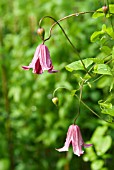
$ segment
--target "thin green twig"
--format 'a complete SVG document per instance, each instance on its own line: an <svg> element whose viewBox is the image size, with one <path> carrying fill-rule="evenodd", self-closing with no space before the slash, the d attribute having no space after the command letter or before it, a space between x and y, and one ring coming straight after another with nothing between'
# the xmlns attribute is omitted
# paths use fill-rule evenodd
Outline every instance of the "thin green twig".
<svg viewBox="0 0 114 170"><path fill-rule="evenodd" d="M113 123L111 122L110 122L104 119L100 116L92 109L82 100L82 93L81 95L82 91L80 91L80 95L79 98L77 94L74 94L74 95L79 101L79 107L81 103L92 113L99 118L99 119L104 121L108 123ZM59 87L55 89L53 93L53 97L55 97L55 93L60 89L65 89L69 91L70 92L72 91L65 87ZM78 113L74 121L74 124L77 119L80 113L80 106L78 112ZM83 84L82 85L83 87ZM81 88L81 90L82 90L82 89Z"/></svg>
<svg viewBox="0 0 114 170"><path fill-rule="evenodd" d="M80 114L81 106L82 94L84 82L84 80L83 80L81 85L80 86L80 90L79 101L78 110L78 114L76 116L74 120L74 123L75 125L76 121Z"/></svg>

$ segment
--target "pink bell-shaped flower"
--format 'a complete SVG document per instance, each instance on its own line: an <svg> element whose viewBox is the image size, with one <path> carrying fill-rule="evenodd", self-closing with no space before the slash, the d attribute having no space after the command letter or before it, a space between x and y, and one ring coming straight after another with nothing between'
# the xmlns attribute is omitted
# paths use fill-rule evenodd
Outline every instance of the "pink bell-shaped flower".
<svg viewBox="0 0 114 170"><path fill-rule="evenodd" d="M86 147L85 148L92 146L92 144L85 144L82 138L81 132L79 127L78 126L73 124L72 126L71 124L68 130L66 139L65 143L63 147L59 149L55 149L60 152L67 151L68 151L70 143L72 143L73 150L74 154L76 154L78 156L82 155L84 152L82 149L82 147Z"/></svg>
<svg viewBox="0 0 114 170"><path fill-rule="evenodd" d="M43 44L42 44L38 46L36 50L33 58L30 64L28 65L30 66L22 66L23 69L28 70L31 68L33 69L33 73L40 74L41 74L46 70L50 73L54 73L58 71L56 70L54 70L53 67L52 62L50 58L50 54L48 49L47 46L46 46Z"/></svg>

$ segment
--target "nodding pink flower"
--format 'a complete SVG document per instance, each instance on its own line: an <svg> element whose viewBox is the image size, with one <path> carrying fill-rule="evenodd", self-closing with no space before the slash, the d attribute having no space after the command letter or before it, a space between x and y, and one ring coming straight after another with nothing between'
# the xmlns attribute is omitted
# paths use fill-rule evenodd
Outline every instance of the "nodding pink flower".
<svg viewBox="0 0 114 170"><path fill-rule="evenodd" d="M41 74L46 70L50 73L54 73L58 71L56 70L54 70L53 67L52 62L50 58L50 54L48 49L47 46L46 46L43 44L42 44L38 46L36 50L33 58L30 64L28 65L30 66L22 66L23 69L28 70L31 68L33 69L33 73L40 74Z"/></svg>
<svg viewBox="0 0 114 170"><path fill-rule="evenodd" d="M68 151L70 143L72 143L73 150L74 154L76 154L78 156L82 155L84 152L82 149L82 147L86 147L85 148L92 146L92 144L85 144L82 138L81 132L79 127L76 125L70 125L69 129L68 130L66 139L65 143L63 147L59 149L55 149L60 152L67 151Z"/></svg>

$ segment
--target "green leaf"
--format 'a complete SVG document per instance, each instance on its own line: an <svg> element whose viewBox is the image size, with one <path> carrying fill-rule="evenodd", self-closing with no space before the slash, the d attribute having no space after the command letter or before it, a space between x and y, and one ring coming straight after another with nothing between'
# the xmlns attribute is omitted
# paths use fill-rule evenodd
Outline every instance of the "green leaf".
<svg viewBox="0 0 114 170"><path fill-rule="evenodd" d="M71 72L75 70L84 70L84 67L82 63L81 64L81 60L80 60L73 62L65 67L66 69L67 70ZM92 64L93 62L93 58L86 58L88 59L84 59L83 62L84 63L86 68Z"/></svg>
<svg viewBox="0 0 114 170"><path fill-rule="evenodd" d="M107 126L100 126L98 127L97 127L91 139L91 142L94 144L96 152L97 152L97 155L102 155L107 152L110 147L112 143L112 140L110 136L104 136L108 128Z"/></svg>
<svg viewBox="0 0 114 170"><path fill-rule="evenodd" d="M92 170L101 170L102 166L103 168L104 162L103 160L96 160L92 162L91 167Z"/></svg>
<svg viewBox="0 0 114 170"><path fill-rule="evenodd" d="M101 51L108 55L111 53L111 48L110 48L107 46L102 46L100 49Z"/></svg>
<svg viewBox="0 0 114 170"><path fill-rule="evenodd" d="M98 144L98 139L103 137L103 136L107 130L109 128L106 126L100 126L98 127L97 127L93 134L92 138L91 139L92 143L96 144L97 142Z"/></svg>
<svg viewBox="0 0 114 170"><path fill-rule="evenodd" d="M102 10L102 8L99 8L92 16L92 18L97 18L102 16L106 16L105 15Z"/></svg>
<svg viewBox="0 0 114 170"><path fill-rule="evenodd" d="M104 114L107 114L113 116L114 116L114 106L111 107L113 108L104 109L103 108L101 112Z"/></svg>
<svg viewBox="0 0 114 170"><path fill-rule="evenodd" d="M104 23L102 26L102 31L105 32L106 30L106 25Z"/></svg>
<svg viewBox="0 0 114 170"><path fill-rule="evenodd" d="M103 103L102 100L98 101L98 103L102 109L112 109L112 104L105 101L105 103L104 101Z"/></svg>
<svg viewBox="0 0 114 170"><path fill-rule="evenodd" d="M72 90L71 93L72 96L74 96L77 90Z"/></svg>
<svg viewBox="0 0 114 170"><path fill-rule="evenodd" d="M106 136L102 138L99 138L99 141L96 143L95 148L97 152L97 156L98 154L99 156L102 155L104 155L109 149L112 143L112 140L110 136Z"/></svg>
<svg viewBox="0 0 114 170"><path fill-rule="evenodd" d="M96 160L97 157L94 151L94 148L92 147L90 147L86 149L85 148L86 152L83 157L83 158L85 162L89 161L93 162L92 161Z"/></svg>
<svg viewBox="0 0 114 170"><path fill-rule="evenodd" d="M106 30L107 34L114 39L114 32L112 27L108 27Z"/></svg>
<svg viewBox="0 0 114 170"><path fill-rule="evenodd" d="M104 34L104 31L95 31L91 36L90 38L91 42L97 41L95 40L98 39L101 34Z"/></svg>
<svg viewBox="0 0 114 170"><path fill-rule="evenodd" d="M109 5L110 13L113 13L114 15L114 4L111 4Z"/></svg>
<svg viewBox="0 0 114 170"><path fill-rule="evenodd" d="M97 10L96 11L92 16L93 18L97 18L100 17L105 16L105 12L104 14L102 8L100 8ZM109 9L110 13L114 13L114 4L110 4L109 7ZM108 13L106 15L107 18L113 15Z"/></svg>
<svg viewBox="0 0 114 170"><path fill-rule="evenodd" d="M90 38L91 42L93 42L97 40L99 37L100 39L100 35L107 33L108 35L114 39L114 33L112 27L108 27L108 29L105 24L103 24L102 29L101 31L96 31L92 34ZM105 37L105 42L106 40L106 35ZM102 41L103 36L101 39Z"/></svg>
<svg viewBox="0 0 114 170"><path fill-rule="evenodd" d="M111 69L108 65L104 64L96 64L94 68L94 71L92 72L99 74L108 75L112 75L111 70Z"/></svg>
<svg viewBox="0 0 114 170"><path fill-rule="evenodd" d="M103 53L100 53L97 57L93 59L94 63L99 64L104 64L104 62L105 58Z"/></svg>

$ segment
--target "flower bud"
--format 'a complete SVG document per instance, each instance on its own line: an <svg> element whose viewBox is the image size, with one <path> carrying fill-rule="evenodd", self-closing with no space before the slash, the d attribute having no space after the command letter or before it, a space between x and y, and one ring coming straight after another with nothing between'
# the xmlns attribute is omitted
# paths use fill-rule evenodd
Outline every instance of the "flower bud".
<svg viewBox="0 0 114 170"><path fill-rule="evenodd" d="M57 106L58 106L58 103L59 101L57 97L54 97L52 100L53 103Z"/></svg>
<svg viewBox="0 0 114 170"><path fill-rule="evenodd" d="M107 14L108 10L109 10L108 6L103 6L102 9L105 14Z"/></svg>
<svg viewBox="0 0 114 170"><path fill-rule="evenodd" d="M43 41L44 39L45 32L44 28L38 28L37 33L41 38Z"/></svg>

